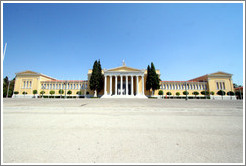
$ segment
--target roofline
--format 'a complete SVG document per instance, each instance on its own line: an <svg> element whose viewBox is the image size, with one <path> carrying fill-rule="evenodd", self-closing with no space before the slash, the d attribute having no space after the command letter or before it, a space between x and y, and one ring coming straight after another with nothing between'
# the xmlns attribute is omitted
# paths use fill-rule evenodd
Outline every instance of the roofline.
<svg viewBox="0 0 246 166"><path fill-rule="evenodd" d="M207 74L206 74L201 76L188 80L189 81L190 81L204 77L209 75Z"/></svg>
<svg viewBox="0 0 246 166"><path fill-rule="evenodd" d="M43 82L88 82L88 80L47 80L45 81L40 81Z"/></svg>
<svg viewBox="0 0 246 166"><path fill-rule="evenodd" d="M193 81L187 80L189 81L160 81L163 82L200 82L198 81Z"/></svg>
<svg viewBox="0 0 246 166"><path fill-rule="evenodd" d="M54 79L56 78L51 77L41 73L29 70L26 70L21 72L15 73L17 75L24 72L32 72L37 75L49 78L50 79L56 80Z"/></svg>
<svg viewBox="0 0 246 166"><path fill-rule="evenodd" d="M221 71L217 71L219 72L216 72L208 74L206 75L212 75L216 73L221 72L232 76L233 74L228 73Z"/></svg>

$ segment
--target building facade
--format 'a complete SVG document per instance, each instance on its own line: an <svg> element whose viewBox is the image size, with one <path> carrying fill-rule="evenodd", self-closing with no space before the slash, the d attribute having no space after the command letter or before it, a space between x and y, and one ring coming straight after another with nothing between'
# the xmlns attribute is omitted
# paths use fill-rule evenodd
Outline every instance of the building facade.
<svg viewBox="0 0 246 166"><path fill-rule="evenodd" d="M66 97L70 96L73 97L91 97L95 95L94 91L90 90L89 86L89 82L92 72L91 68L88 71L88 80L60 80L47 76L43 74L31 71L27 71L16 73L15 84L14 91L18 92L18 94L14 94L13 97L34 97L33 90L37 90L37 94L36 97L40 97L43 90L43 96ZM104 87L97 95L103 98L146 98L152 94L152 90L148 91L146 89L146 84L147 70L143 69L137 69L126 66L124 62L122 66L110 69L105 69L101 71L104 77ZM228 96L226 92L235 92L233 87L232 74L227 73L223 72L215 72L217 73L208 74L186 81L160 81L160 89L155 91L153 96L159 96L158 93L161 89L164 93L164 96L173 97L178 97L187 96L182 93L187 90L189 98L193 96L200 97L205 97L202 95L202 91L214 91L213 99L219 99L222 97L216 94L219 90L223 90L226 93L223 99L237 99L234 97ZM156 73L160 76L160 71L156 69ZM194 92L198 92L198 94L194 96ZM62 90L65 93L58 93ZM54 94L49 93L53 91ZM23 92L28 93L24 95Z"/></svg>

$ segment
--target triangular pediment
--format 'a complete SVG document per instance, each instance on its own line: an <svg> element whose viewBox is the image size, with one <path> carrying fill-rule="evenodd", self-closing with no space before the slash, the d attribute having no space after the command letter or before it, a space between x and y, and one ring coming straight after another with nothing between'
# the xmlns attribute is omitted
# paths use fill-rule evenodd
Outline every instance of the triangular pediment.
<svg viewBox="0 0 246 166"><path fill-rule="evenodd" d="M232 76L232 74L227 73L220 71L217 72L209 74L209 76Z"/></svg>
<svg viewBox="0 0 246 166"><path fill-rule="evenodd" d="M129 72L136 71L137 72L141 71L141 70L129 67L125 66L121 66L119 67L114 68L106 70L109 71L114 71L125 72L123 71Z"/></svg>
<svg viewBox="0 0 246 166"><path fill-rule="evenodd" d="M25 71L17 73L15 74L22 75L39 75L41 74L33 71L28 70L26 71Z"/></svg>

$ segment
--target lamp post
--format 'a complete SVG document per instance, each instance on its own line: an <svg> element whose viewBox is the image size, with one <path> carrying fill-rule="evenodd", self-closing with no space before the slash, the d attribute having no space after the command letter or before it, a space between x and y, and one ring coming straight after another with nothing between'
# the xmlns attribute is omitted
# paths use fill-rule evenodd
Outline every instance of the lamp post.
<svg viewBox="0 0 246 166"><path fill-rule="evenodd" d="M8 83L8 88L6 98L8 98L8 94L9 90L10 80Z"/></svg>
<svg viewBox="0 0 246 166"><path fill-rule="evenodd" d="M185 82L185 87L186 95L186 99L184 100L188 100L187 93L187 82Z"/></svg>
<svg viewBox="0 0 246 166"><path fill-rule="evenodd" d="M66 80L64 84L65 86L65 100L66 98L66 91L67 85L66 87L67 82Z"/></svg>

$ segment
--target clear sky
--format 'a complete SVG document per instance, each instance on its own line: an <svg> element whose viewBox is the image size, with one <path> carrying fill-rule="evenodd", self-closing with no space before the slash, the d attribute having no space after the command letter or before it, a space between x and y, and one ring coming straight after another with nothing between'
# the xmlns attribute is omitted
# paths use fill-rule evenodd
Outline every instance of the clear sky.
<svg viewBox="0 0 246 166"><path fill-rule="evenodd" d="M61 4L7 4L5 3L3 7L3 43L7 42L6 56L3 62L3 77L7 76L11 79L15 77L15 73L27 70L39 72L58 79L67 79L86 80L88 69L92 68L94 61L100 59L102 67L107 69L117 67L122 65L122 60L125 59L126 65L133 68L146 69L148 64L153 62L156 68L161 70L161 80L185 81L206 74L221 71L233 74L233 81L238 84L243 84L243 4L218 3L204 4L189 4L191 3L173 4L164 3L156 4Z"/></svg>

